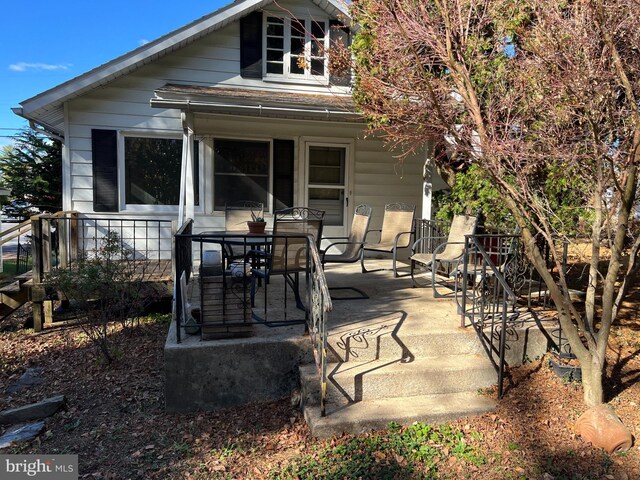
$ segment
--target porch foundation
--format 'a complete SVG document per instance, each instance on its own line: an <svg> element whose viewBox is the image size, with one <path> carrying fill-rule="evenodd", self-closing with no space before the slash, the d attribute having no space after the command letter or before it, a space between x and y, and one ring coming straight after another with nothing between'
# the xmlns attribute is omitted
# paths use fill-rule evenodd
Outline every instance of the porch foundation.
<svg viewBox="0 0 640 480"><path fill-rule="evenodd" d="M309 336L303 336L304 326L299 326L272 328L256 324L254 337L207 341L202 341L199 336L183 335L181 344L176 342L176 323L172 322L165 346L164 355L165 383L165 406L168 413L184 413L198 411L208 411L256 402L274 400L289 395L300 383L298 366L314 362Z"/></svg>

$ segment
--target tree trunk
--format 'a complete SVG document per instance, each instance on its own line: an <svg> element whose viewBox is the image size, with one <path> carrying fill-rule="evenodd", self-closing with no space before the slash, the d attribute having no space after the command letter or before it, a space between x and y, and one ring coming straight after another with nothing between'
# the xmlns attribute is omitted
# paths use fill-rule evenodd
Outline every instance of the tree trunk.
<svg viewBox="0 0 640 480"><path fill-rule="evenodd" d="M589 407L604 403L603 378L604 364L598 359L597 355L587 355L590 357L590 361L581 362L583 393L584 402Z"/></svg>

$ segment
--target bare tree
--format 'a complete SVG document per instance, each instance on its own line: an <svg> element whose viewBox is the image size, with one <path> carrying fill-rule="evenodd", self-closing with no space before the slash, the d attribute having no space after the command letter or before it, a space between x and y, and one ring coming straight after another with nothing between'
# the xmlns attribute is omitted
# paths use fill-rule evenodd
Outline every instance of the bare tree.
<svg viewBox="0 0 640 480"><path fill-rule="evenodd" d="M440 155L435 159L443 168L475 163L487 173L521 230L527 256L542 277L557 308L560 324L583 370L584 400L590 406L603 402L603 378L609 334L636 262L630 261L624 269L625 256L635 259L640 239L632 238L632 250L625 250L638 185L637 166L640 159L640 115L637 97L640 89L640 3L634 0L575 0L561 3L542 0L359 0L352 4L353 18L361 27L354 44L356 83L354 97L374 128L392 144L410 153L431 140L441 143L440 151L455 150L454 155ZM591 260L586 300L582 306L571 301L559 253L564 231L557 227L543 181L552 169L562 171L565 179L583 188L585 206L591 213ZM549 244L560 278L553 278L541 253L538 238ZM610 234L610 258L600 257L601 239Z"/></svg>

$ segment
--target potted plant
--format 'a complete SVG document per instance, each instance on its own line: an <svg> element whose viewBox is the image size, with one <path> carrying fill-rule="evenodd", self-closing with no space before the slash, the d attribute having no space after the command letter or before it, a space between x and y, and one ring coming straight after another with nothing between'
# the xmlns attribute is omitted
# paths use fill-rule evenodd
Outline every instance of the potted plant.
<svg viewBox="0 0 640 480"><path fill-rule="evenodd" d="M260 211L257 215L252 209L251 213L252 221L248 221L247 224L249 229L249 233L254 234L264 234L266 226L266 222L263 217Z"/></svg>

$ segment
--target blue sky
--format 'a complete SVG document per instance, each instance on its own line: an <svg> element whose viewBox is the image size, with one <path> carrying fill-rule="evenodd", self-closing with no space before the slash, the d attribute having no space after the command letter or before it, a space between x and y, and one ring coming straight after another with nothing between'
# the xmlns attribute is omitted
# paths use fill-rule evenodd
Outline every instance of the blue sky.
<svg viewBox="0 0 640 480"><path fill-rule="evenodd" d="M19 129L27 126L27 122L11 112L10 108L19 106L20 102L136 48L146 41L150 41L203 16L223 6L233 0L191 0L179 2L163 0L111 0L107 1L47 0L7 0L0 9L4 21L0 36L0 146L10 143L10 137Z"/></svg>

